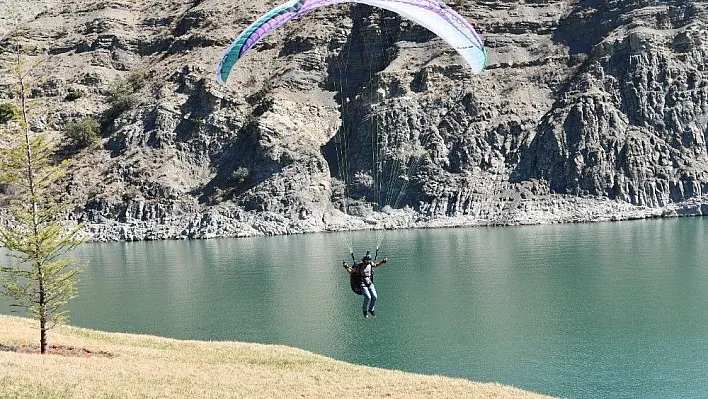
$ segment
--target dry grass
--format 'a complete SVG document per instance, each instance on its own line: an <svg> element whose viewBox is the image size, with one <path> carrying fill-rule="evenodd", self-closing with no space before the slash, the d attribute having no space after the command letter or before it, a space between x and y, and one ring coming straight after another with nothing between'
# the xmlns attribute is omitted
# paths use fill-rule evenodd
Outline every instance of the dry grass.
<svg viewBox="0 0 708 399"><path fill-rule="evenodd" d="M71 327L61 327L50 332L50 343L113 353L114 357L68 357L56 355L41 355L0 351L0 398L9 398L269 398L359 398L363 396L374 398L539 398L543 396L496 384L486 384L438 376L427 376L353 365L289 347L229 342L182 341L150 336L109 333ZM9 346L34 345L39 333L31 320L0 315L0 344Z"/></svg>

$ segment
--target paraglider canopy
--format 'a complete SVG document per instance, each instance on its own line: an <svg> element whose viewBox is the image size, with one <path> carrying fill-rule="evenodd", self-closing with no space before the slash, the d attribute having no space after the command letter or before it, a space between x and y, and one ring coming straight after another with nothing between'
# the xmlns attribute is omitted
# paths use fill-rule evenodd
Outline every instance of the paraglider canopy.
<svg viewBox="0 0 708 399"><path fill-rule="evenodd" d="M290 0L268 12L254 22L240 34L236 38L224 53L217 69L217 81L221 84L225 84L233 67L257 42L288 21L302 16L318 8L330 5L345 3L360 3L392 11L425 27L444 40L464 58L474 73L479 73L486 67L487 57L482 38L464 18L442 2L434 0Z"/></svg>

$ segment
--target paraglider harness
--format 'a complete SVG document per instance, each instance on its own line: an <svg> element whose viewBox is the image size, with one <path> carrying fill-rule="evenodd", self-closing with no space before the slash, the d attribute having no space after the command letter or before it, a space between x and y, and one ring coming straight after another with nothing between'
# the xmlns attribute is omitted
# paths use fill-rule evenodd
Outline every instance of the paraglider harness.
<svg viewBox="0 0 708 399"><path fill-rule="evenodd" d="M358 295L362 295L362 284L364 277L361 273L361 269L360 265L363 263L357 263L354 257L353 251L351 252L351 256L354 263L355 272L350 274L350 286L353 292ZM367 287L374 283L374 268L372 267L371 271L371 275L369 276L370 282L369 284L363 283ZM364 258L364 259L368 256L370 260L370 253L368 250ZM375 255L374 261L375 263L378 253L378 248ZM343 265L346 269L347 265L346 262L343 261Z"/></svg>

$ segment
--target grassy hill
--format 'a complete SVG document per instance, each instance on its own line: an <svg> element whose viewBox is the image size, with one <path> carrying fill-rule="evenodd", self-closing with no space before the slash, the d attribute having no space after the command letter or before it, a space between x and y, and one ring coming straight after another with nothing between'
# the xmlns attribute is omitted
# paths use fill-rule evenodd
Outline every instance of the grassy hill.
<svg viewBox="0 0 708 399"><path fill-rule="evenodd" d="M51 331L49 344L83 349L83 356L45 355L15 352L13 348L36 345L38 334L32 320L0 315L0 385L0 397L5 398L292 398L359 398L363 395L372 398L515 398L533 399L547 397L505 386L437 376L428 376L354 365L290 347L232 342L184 341L151 336L110 333L65 326Z"/></svg>

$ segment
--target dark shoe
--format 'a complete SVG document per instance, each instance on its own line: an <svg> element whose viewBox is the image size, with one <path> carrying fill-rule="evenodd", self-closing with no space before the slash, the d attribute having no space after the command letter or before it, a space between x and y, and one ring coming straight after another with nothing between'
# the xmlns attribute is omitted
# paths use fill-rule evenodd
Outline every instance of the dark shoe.
<svg viewBox="0 0 708 399"><path fill-rule="evenodd" d="M369 313L372 314L370 315L375 317L375 313L374 310L370 310Z"/></svg>
<svg viewBox="0 0 708 399"><path fill-rule="evenodd" d="M366 311L363 311L363 314L364 318L367 318L368 316Z"/></svg>

